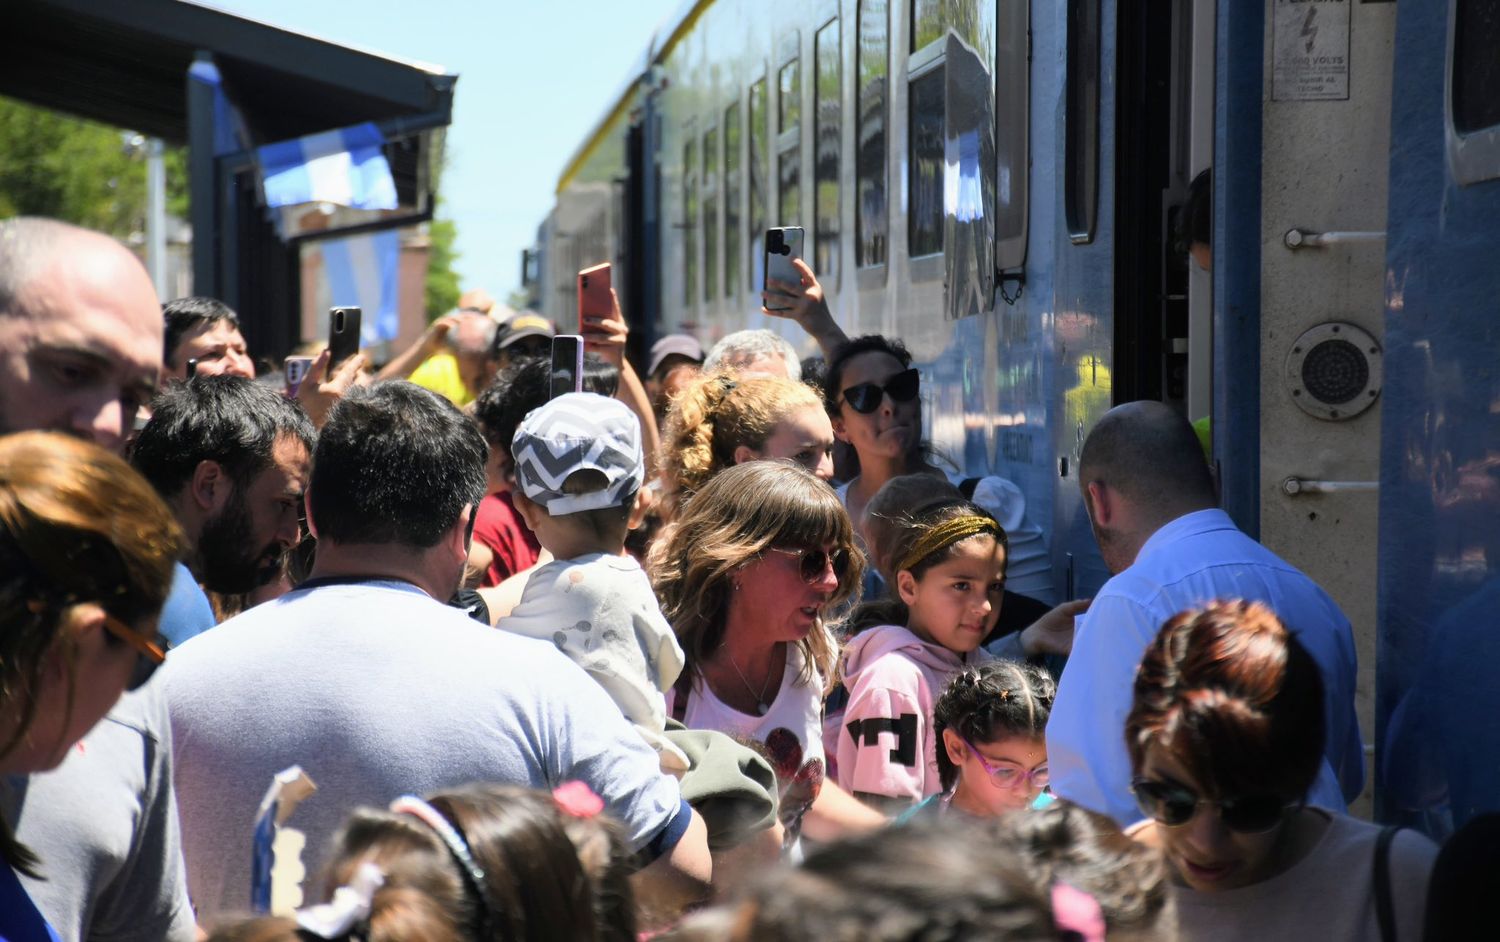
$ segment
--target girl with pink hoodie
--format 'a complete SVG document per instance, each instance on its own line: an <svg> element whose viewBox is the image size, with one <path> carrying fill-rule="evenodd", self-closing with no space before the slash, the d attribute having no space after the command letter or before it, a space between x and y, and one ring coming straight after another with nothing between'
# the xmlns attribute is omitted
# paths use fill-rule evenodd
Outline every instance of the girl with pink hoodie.
<svg viewBox="0 0 1500 942"><path fill-rule="evenodd" d="M934 704L954 673L991 658L980 646L997 622L1004 587L1007 535L991 515L969 501L951 499L886 522L873 554L892 561L894 598L862 607L854 625L870 625L847 642L842 661L843 681L850 693L836 747L838 785L886 811L898 811L941 791L933 723Z"/></svg>

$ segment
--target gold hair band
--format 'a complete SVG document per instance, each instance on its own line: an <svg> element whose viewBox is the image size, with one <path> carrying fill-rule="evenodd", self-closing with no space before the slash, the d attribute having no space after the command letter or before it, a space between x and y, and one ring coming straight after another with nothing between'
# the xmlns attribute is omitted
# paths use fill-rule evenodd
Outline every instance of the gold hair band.
<svg viewBox="0 0 1500 942"><path fill-rule="evenodd" d="M992 518L976 515L965 515L953 518L935 526L922 536L896 569L910 570L930 555L968 537L988 532L1003 540L1005 534Z"/></svg>

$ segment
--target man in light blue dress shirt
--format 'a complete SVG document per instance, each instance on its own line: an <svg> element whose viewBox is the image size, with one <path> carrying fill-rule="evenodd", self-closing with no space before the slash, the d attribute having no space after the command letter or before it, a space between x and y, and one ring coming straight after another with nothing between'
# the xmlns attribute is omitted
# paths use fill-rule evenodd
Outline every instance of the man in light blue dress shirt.
<svg viewBox="0 0 1500 942"><path fill-rule="evenodd" d="M1160 402L1133 402L1115 408L1102 417L1086 440L1078 467L1083 494L1103 560L1115 576L1104 585L1079 623L1073 652L1062 676L1047 733L1052 792L1127 824L1141 818L1130 790L1131 771L1122 731L1132 702L1134 676L1144 649L1170 617L1214 599L1236 598L1266 602L1309 651L1320 668L1325 689L1326 762L1307 800L1312 804L1342 812L1364 786L1363 750L1355 712L1356 655L1350 623L1330 597L1306 576L1239 530L1217 504L1212 478L1191 425Z"/></svg>

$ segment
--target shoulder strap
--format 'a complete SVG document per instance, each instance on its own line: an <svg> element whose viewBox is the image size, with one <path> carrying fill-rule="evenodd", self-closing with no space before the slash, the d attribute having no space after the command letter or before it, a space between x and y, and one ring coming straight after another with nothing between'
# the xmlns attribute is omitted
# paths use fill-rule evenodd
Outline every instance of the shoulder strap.
<svg viewBox="0 0 1500 942"><path fill-rule="evenodd" d="M1377 921L1379 928L1381 942L1395 942L1396 938L1394 908L1391 891L1390 872L1390 848L1396 833L1401 830L1400 826L1392 825L1382 829L1377 839L1374 858L1374 885Z"/></svg>

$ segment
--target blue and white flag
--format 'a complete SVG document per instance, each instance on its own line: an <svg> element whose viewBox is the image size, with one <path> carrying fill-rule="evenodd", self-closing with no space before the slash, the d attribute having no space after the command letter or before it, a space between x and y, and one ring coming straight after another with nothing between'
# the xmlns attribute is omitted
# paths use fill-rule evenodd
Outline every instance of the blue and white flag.
<svg viewBox="0 0 1500 942"><path fill-rule="evenodd" d="M331 239L320 243L330 306L359 306L363 311L361 347L369 347L384 341L394 340L398 331L398 301L400 250L399 235L393 230L341 239Z"/></svg>
<svg viewBox="0 0 1500 942"><path fill-rule="evenodd" d="M398 208L397 192L389 164L382 149L385 139L375 124L367 123L267 145L257 149L266 206L273 209L307 203L322 202L364 210L392 210Z"/></svg>

